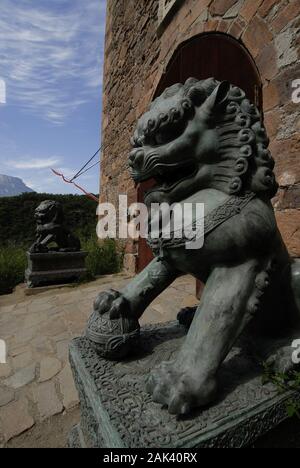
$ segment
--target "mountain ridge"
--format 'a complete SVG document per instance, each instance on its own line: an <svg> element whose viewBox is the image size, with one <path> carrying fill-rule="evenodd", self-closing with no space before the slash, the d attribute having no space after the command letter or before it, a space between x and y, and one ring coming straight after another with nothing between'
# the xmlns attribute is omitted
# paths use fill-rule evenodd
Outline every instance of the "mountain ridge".
<svg viewBox="0 0 300 468"><path fill-rule="evenodd" d="M21 194L24 193L35 192L31 188L26 185L21 178L17 177L0 174L0 197L12 196L16 196Z"/></svg>

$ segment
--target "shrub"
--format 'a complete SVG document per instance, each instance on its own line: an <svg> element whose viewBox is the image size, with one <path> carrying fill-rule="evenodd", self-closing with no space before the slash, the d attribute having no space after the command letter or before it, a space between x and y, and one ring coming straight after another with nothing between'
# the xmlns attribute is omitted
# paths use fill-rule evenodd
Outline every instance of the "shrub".
<svg viewBox="0 0 300 468"><path fill-rule="evenodd" d="M87 251L88 255L86 261L86 265L88 272L89 276L95 277L99 275L110 274L116 273L120 271L122 263L122 252L119 251L117 244L114 239L106 239L102 241L98 241L97 236L92 236L87 240L82 242L82 249Z"/></svg>
<svg viewBox="0 0 300 468"><path fill-rule="evenodd" d="M16 285L24 281L24 274L27 262L26 257L25 251L22 247L8 246L6 247L0 247L0 294L6 294L11 293Z"/></svg>

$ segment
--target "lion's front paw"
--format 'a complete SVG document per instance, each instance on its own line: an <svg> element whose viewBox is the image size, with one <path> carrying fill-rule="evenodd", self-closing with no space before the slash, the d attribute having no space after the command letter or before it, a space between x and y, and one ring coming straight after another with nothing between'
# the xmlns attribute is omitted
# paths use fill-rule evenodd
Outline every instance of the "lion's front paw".
<svg viewBox="0 0 300 468"><path fill-rule="evenodd" d="M88 321L85 333L95 351L102 357L106 359L116 360L120 360L126 357L131 351L136 349L139 343L140 332L140 328L138 320L130 314L130 306L128 301L124 298L120 292L113 290L109 290L99 294L94 303L94 309Z"/></svg>
<svg viewBox="0 0 300 468"><path fill-rule="evenodd" d="M121 315L125 316L129 316L129 304L119 291L111 289L100 293L94 303L94 311L98 312L100 315L109 314L110 319L118 319Z"/></svg>
<svg viewBox="0 0 300 468"><path fill-rule="evenodd" d="M204 406L214 399L216 392L216 381L213 379L206 379L196 378L196 375L193 375L193 369L188 370L182 370L175 362L164 362L154 369L150 375L147 382L147 390L152 396L154 401L168 407L168 411L172 414L183 415L188 414L195 407Z"/></svg>

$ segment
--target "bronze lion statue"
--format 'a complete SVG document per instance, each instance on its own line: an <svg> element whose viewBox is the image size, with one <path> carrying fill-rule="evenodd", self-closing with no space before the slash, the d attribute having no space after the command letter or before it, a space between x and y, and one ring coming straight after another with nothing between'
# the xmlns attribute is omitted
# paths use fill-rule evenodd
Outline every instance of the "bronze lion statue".
<svg viewBox="0 0 300 468"><path fill-rule="evenodd" d="M95 302L94 311L87 328L87 335L94 343L98 341L97 327L103 315L113 321L125 316L132 323L124 333L126 343L138 328L138 320L148 305L181 274L191 274L206 285L197 310L185 310L178 316L181 322L190 325L184 344L173 361L160 364L149 376L147 387L154 401L166 406L172 414L188 414L192 408L210 404L217 395L218 369L241 333L251 334L257 343L271 342L279 337L292 337L299 328L300 314L300 261L291 259L278 229L271 201L278 188L273 171L274 162L268 149L269 142L261 116L256 106L250 102L240 88L211 78L199 81L191 77L183 84L176 84L167 89L151 103L148 111L139 119L132 141L133 148L129 156L129 166L132 177L136 183L154 178L157 184L145 194L145 202L149 210L152 203L204 203L204 245L196 250L189 250L177 239L148 239L155 254L154 260L121 291L110 290L100 294ZM285 365L282 352L274 362L279 369Z"/></svg>
<svg viewBox="0 0 300 468"><path fill-rule="evenodd" d="M70 232L64 225L64 216L62 207L59 202L51 200L45 200L36 208L34 217L36 221L36 240L30 248L29 251L32 253L45 253L49 251L62 251L66 252L79 251L81 247L80 240L72 234Z"/></svg>

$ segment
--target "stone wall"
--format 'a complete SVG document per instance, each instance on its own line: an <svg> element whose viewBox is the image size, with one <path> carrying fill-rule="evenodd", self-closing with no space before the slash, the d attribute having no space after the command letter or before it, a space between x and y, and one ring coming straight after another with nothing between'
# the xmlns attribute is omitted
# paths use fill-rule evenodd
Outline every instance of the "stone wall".
<svg viewBox="0 0 300 468"><path fill-rule="evenodd" d="M266 126L271 140L270 148L276 163L276 174L281 188L274 201L279 225L291 254L300 257L300 170L299 157L300 105L292 102L292 81L300 78L299 50L300 0L183 0L175 5L165 23L159 27L158 15L160 4L159 0L108 0L103 105L103 140L104 146L101 169L101 200L116 203L119 193L128 193L130 203L136 199L136 190L130 179L126 167L130 136L137 118L145 111L172 56L179 45L184 41L203 32L218 31L229 34L243 43L256 62L263 84L263 102ZM131 242L126 246L125 267L134 272L137 246Z"/></svg>

